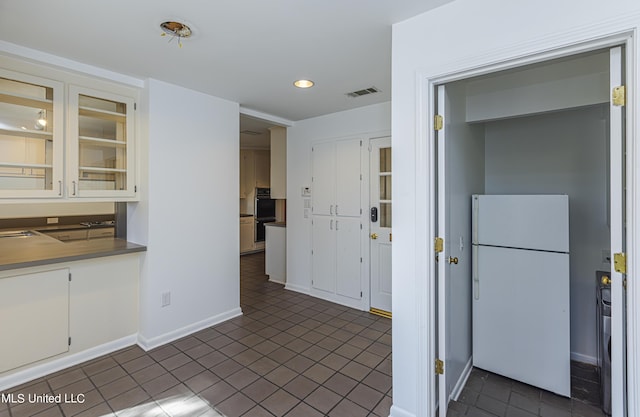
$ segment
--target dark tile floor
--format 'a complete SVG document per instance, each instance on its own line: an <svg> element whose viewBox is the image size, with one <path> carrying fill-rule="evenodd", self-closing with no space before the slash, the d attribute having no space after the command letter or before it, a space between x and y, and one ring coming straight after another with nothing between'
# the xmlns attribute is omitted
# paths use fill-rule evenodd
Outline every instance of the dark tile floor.
<svg viewBox="0 0 640 417"><path fill-rule="evenodd" d="M474 368L464 388L457 401L450 401L447 417L454 417L465 416L472 417L532 417L536 416L551 417L605 417L600 408L600 400L598 376L595 367L589 365L573 362L571 367L572 381L572 399L567 398L488 372Z"/></svg>
<svg viewBox="0 0 640 417"><path fill-rule="evenodd" d="M213 417L217 416L238 417L280 416L295 417L333 416L337 417L388 416L391 403L391 320L285 290L282 285L269 283L264 273L264 253L241 256L241 303L244 315L147 352L134 346L28 383L5 392L0 405L0 417L106 416L154 417L158 416ZM67 395L68 403L38 401L30 402L29 394ZM14 404L10 403L9 393L14 393ZM24 402L20 404L20 394L24 394Z"/></svg>

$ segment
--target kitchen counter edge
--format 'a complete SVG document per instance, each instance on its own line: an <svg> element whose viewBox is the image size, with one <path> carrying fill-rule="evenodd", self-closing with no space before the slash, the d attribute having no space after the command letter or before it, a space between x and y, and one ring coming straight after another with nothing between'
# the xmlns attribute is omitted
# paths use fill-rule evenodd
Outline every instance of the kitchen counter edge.
<svg viewBox="0 0 640 417"><path fill-rule="evenodd" d="M134 253L147 251L147 247L120 239L97 239L88 241L68 242L48 247L33 248L35 250L29 250L23 247L21 251L5 251L0 258L0 271L4 271L45 265L77 261L112 256Z"/></svg>

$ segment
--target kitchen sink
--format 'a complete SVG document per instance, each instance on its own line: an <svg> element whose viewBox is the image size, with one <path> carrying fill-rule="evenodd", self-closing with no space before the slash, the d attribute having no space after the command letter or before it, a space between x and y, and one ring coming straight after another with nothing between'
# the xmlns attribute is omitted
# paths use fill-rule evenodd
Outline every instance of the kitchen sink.
<svg viewBox="0 0 640 417"><path fill-rule="evenodd" d="M22 231L12 231L0 232L0 238L23 238L28 237L35 236L38 234L34 232L29 230L24 230Z"/></svg>

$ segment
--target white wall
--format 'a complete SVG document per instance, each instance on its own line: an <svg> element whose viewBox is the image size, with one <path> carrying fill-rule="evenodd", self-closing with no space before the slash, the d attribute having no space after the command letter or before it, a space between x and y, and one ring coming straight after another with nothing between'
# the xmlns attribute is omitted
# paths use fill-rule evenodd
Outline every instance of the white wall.
<svg viewBox="0 0 640 417"><path fill-rule="evenodd" d="M597 358L596 313L595 303L596 295L595 270L610 270L610 264L601 262L602 250L610 247L607 213L608 196L607 191L608 171L608 105L529 117L518 118L486 124L486 193L491 194L569 194L570 222L571 351L574 359L595 363Z"/></svg>
<svg viewBox="0 0 640 417"><path fill-rule="evenodd" d="M431 101L424 86L424 81L448 74L548 50L553 47L565 46L639 26L640 3L635 0L615 0L607 2L569 0L560 2L550 0L507 2L492 0L480 2L472 0L458 0L394 25L392 47L392 136L394 152L394 205L393 292L394 317L393 334L393 381L394 391L392 413L393 417L426 416L434 413L429 408L434 390L429 334L431 330L428 314L432 306L429 289L432 261L425 261L432 247L431 239L434 235L429 219L430 173L432 168L427 158L429 147L429 119L425 116L431 113ZM637 80L635 72L626 76ZM636 97L637 87L630 92Z"/></svg>
<svg viewBox="0 0 640 417"><path fill-rule="evenodd" d="M144 347L152 347L240 314L239 303L239 230L238 215L239 183L239 104L152 79L147 82L147 113L148 136L143 146L148 148L148 187L141 195L142 200L129 216L135 220L130 239L147 245L148 250L142 261L140 320L140 340ZM171 292L171 305L163 308L161 302L163 292Z"/></svg>
<svg viewBox="0 0 640 417"><path fill-rule="evenodd" d="M300 121L287 129L287 288L306 293L311 290L311 214L309 209L309 217L304 219L304 199L301 195L301 187L311 186L311 143L320 140L358 136L365 138L388 134L391 127L390 122L390 102L373 105Z"/></svg>

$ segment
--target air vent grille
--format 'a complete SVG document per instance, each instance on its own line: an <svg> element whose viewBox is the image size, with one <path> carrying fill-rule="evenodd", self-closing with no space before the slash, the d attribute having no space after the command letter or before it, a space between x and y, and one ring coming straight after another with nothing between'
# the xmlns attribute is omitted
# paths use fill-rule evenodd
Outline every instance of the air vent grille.
<svg viewBox="0 0 640 417"><path fill-rule="evenodd" d="M262 134L262 133L250 130L244 130L239 133L252 136L257 136Z"/></svg>
<svg viewBox="0 0 640 417"><path fill-rule="evenodd" d="M346 93L347 96L352 97L358 97L362 96L377 93L381 91L377 88L372 86L368 88Z"/></svg>

